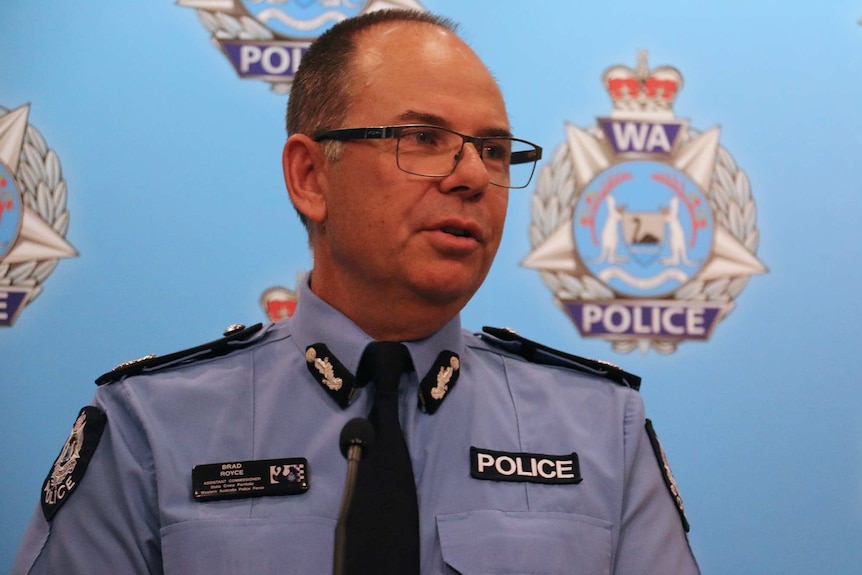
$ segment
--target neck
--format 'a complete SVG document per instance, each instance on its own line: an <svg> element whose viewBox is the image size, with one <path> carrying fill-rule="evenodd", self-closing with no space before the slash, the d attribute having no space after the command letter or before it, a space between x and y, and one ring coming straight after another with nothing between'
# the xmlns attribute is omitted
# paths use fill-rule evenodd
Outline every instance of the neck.
<svg viewBox="0 0 862 575"><path fill-rule="evenodd" d="M422 339L436 332L457 315L466 303L459 301L442 301L434 302L415 294L397 296L382 289L342 288L343 284L335 282L325 282L312 272L310 284L312 292L324 301L345 315L367 334L377 341L412 341Z"/></svg>

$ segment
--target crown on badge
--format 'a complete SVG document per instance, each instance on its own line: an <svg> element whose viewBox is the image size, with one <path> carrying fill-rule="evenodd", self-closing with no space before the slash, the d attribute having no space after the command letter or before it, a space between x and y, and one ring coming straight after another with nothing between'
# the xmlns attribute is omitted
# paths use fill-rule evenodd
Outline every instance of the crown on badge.
<svg viewBox="0 0 862 575"><path fill-rule="evenodd" d="M607 69L603 75L603 82L614 104L615 111L626 112L671 112L677 94L683 84L681 75L677 69L669 66L662 66L652 69L647 66L647 51L639 51L638 56L638 64L636 69L621 65L613 66Z"/></svg>

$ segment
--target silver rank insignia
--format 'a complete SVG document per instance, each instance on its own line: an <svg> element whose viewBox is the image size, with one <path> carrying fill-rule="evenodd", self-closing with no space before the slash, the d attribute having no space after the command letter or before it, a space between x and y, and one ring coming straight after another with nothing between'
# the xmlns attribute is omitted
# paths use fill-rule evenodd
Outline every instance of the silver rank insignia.
<svg viewBox="0 0 862 575"><path fill-rule="evenodd" d="M306 347L306 364L310 373L329 395L343 408L347 406L355 391L354 382L354 377L322 342Z"/></svg>
<svg viewBox="0 0 862 575"><path fill-rule="evenodd" d="M429 414L433 414L438 408L448 393L454 386L457 381L460 370L460 362L458 354L445 350L439 354L430 371L419 384L419 405Z"/></svg>

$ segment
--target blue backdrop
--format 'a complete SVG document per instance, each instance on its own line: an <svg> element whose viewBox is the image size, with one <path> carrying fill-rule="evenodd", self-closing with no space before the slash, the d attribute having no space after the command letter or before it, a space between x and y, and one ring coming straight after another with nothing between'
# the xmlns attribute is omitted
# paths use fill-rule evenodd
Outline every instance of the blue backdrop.
<svg viewBox="0 0 862 575"><path fill-rule="evenodd" d="M588 127L612 110L600 76L611 64L635 65L638 50L648 50L651 65L675 65L685 79L674 110L698 129L721 126L721 141L749 177L758 209L759 256L770 273L753 276L730 315L706 343L684 343L674 354L615 354L606 341L582 339L534 270L519 266L529 252L530 189L512 192L507 228L494 270L463 316L466 326L503 325L572 353L609 359L644 377L642 392L680 485L692 526L690 540L705 573L789 574L858 573L862 560L862 408L856 367L862 314L857 292L862 280L858 218L862 212L862 25L862 1L732 1L708 4L668 0L598 2L501 0L424 0L424 7L459 20L463 35L489 65L503 87L516 135L541 143L549 153L565 140L564 122ZM0 105L11 110L30 103L29 121L57 154L68 186L69 240L80 256L61 260L40 294L11 327L0 328L0 437L4 437L0 491L0 569L8 570L45 476L79 410L94 393L93 378L120 362L150 353L166 353L218 337L227 325L265 320L257 298L271 285L295 286L296 274L310 267L305 235L283 190L280 163L286 98L259 81L240 81L192 10L167 1L81 2L4 0L0 9Z"/></svg>

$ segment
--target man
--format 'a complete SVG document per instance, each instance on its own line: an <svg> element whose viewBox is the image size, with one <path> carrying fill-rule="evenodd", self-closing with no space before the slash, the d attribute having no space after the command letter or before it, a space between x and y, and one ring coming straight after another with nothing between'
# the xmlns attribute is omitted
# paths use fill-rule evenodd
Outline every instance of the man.
<svg viewBox="0 0 862 575"><path fill-rule="evenodd" d="M605 365L558 353L501 330L478 338L460 328L459 312L483 282L501 240L509 187L526 187L541 149L511 136L503 96L488 70L446 21L421 13L387 10L347 20L323 35L305 56L290 97L283 161L287 192L308 229L315 264L292 318L263 328L238 329L212 344L119 368L101 378L94 405L84 410L44 485L41 506L29 528L13 573L326 573L332 571L333 535L346 473L338 436L349 419L376 415L384 375L366 375L371 341L388 342L409 357L395 375L398 439L378 425L379 441L407 446L409 488L386 488L395 465L373 480L385 488L370 496L362 462L353 503L362 509L373 499L370 530L394 528L381 542L360 529L348 530L346 560L349 572L406 573L698 573L685 533L687 525L650 437L635 377ZM387 498L404 495L419 512L409 528ZM409 568L369 568L365 557L405 555ZM355 509L348 523L352 529L368 518ZM389 456L388 450L371 448L368 462Z"/></svg>

